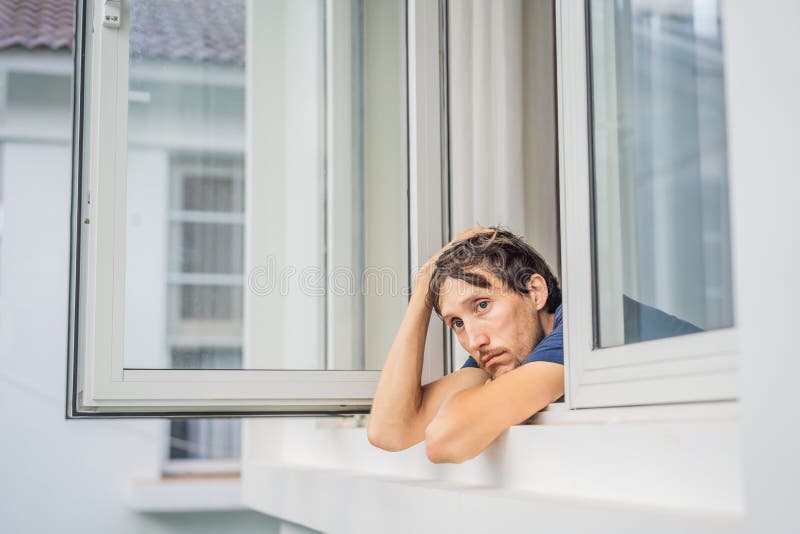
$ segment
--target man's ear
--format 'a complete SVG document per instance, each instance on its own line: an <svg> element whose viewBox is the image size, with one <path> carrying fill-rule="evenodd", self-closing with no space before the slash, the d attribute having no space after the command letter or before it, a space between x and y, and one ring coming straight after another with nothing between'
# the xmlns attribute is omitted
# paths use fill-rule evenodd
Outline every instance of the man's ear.
<svg viewBox="0 0 800 534"><path fill-rule="evenodd" d="M529 294L533 300L537 311L542 310L546 305L549 295L549 293L545 279L539 274L535 273L529 278L528 285L530 293Z"/></svg>

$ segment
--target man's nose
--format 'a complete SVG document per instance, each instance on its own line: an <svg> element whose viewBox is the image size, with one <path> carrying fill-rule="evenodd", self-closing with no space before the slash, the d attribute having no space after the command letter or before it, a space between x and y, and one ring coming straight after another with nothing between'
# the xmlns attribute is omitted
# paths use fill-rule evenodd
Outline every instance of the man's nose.
<svg viewBox="0 0 800 534"><path fill-rule="evenodd" d="M482 329L476 327L468 328L467 329L467 335L470 352L473 353L477 352L489 345L489 338Z"/></svg>

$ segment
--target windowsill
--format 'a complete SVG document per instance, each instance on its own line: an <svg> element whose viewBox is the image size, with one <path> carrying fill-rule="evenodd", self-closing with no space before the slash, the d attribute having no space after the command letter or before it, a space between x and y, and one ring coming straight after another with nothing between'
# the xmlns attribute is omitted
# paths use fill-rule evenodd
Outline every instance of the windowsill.
<svg viewBox="0 0 800 534"><path fill-rule="evenodd" d="M259 466L249 467L244 487L246 504L254 510L324 532L459 532L463 534L493 532L528 532L532 529L543 532L584 532L586 524L592 524L597 532L636 532L640 531L721 534L741 531L742 515L737 513L677 513L670 508L650 506L625 506L620 502L586 499L572 499L561 496L493 487L472 486L438 480L380 476L358 472L298 466Z"/></svg>
<svg viewBox="0 0 800 534"><path fill-rule="evenodd" d="M568 409L565 403L553 403L532 417L528 424L535 425L602 424L679 422L719 421L737 421L740 415L740 406L738 402L733 401L727 402L702 402L658 405L582 409L572 410Z"/></svg>
<svg viewBox="0 0 800 534"><path fill-rule="evenodd" d="M657 515L669 511L679 516L724 519L728 529L742 517L744 502L739 433L738 402L581 410L567 410L563 404L555 404L533 418L533 424L514 426L504 433L481 455L460 465L434 465L427 460L423 443L399 453L390 453L371 447L359 419L285 420L253 420L246 422L254 439L248 444L255 452L273 449L261 459L249 458L243 463L245 503L251 508L326 531L337 525L310 521L300 503L313 501L315 496L305 491L314 483L350 503L419 488L429 488L419 499L439 499L442 507L454 506L465 507L470 497L479 494L508 505L511 511L522 500L534 507L546 500L561 503L556 506L580 507L592 502L601 508L648 509ZM278 450L264 442L276 434L282 437ZM364 495L350 495L364 488Z"/></svg>
<svg viewBox="0 0 800 534"><path fill-rule="evenodd" d="M241 477L237 474L211 474L193 475L167 476L155 479L132 479L129 484L127 501L128 507L138 512L149 513L203 511L228 511L245 509L243 502Z"/></svg>
<svg viewBox="0 0 800 534"><path fill-rule="evenodd" d="M161 468L162 474L165 478L184 477L202 477L207 476L216 477L220 475L228 475L238 477L241 471L241 463L239 459L212 459L208 460L196 459L172 459L165 461Z"/></svg>
<svg viewBox="0 0 800 534"><path fill-rule="evenodd" d="M706 421L737 421L740 415L740 404L734 401L712 402L676 403L674 404L582 409L572 410L568 409L566 403L560 402L553 403L533 416L520 426L541 425L642 423L643 422L655 423L673 421L693 422ZM369 416L364 413L352 416L342 417L329 417L317 420L316 427L320 429L345 429L366 428Z"/></svg>

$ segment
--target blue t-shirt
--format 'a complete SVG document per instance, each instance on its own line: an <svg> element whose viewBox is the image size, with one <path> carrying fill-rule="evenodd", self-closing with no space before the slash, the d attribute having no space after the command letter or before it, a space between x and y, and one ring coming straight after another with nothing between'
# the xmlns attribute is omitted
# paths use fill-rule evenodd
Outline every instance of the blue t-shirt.
<svg viewBox="0 0 800 534"><path fill-rule="evenodd" d="M564 365L563 342L562 309L560 304L555 312L553 331L544 337L528 356L524 360L523 364L539 361L543 361L561 364ZM461 368L474 367L479 367L476 361L470 356Z"/></svg>

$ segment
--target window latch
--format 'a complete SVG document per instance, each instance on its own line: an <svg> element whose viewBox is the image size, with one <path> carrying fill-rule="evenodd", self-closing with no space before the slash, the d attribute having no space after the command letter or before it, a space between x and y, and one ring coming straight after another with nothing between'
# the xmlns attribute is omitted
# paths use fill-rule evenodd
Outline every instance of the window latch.
<svg viewBox="0 0 800 534"><path fill-rule="evenodd" d="M120 28L121 12L121 0L105 0L103 8L103 25L110 28Z"/></svg>

